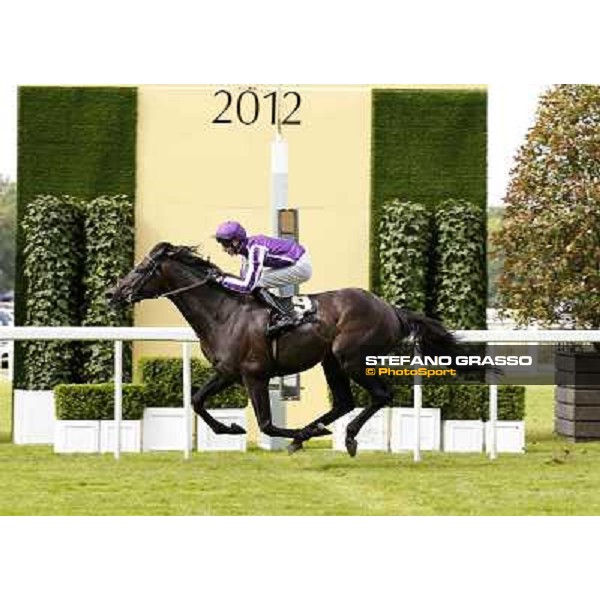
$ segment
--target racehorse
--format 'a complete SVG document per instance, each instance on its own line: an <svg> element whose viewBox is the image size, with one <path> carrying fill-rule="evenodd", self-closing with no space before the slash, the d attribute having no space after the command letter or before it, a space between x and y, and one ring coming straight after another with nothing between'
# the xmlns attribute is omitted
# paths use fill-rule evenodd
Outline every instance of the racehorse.
<svg viewBox="0 0 600 600"><path fill-rule="evenodd" d="M361 348L369 347L371 353L381 356L389 354L401 341L413 336L423 355L451 352L456 346L456 339L439 322L411 311L393 306L365 290L350 288L309 295L317 310L313 321L302 324L278 337L276 353L265 333L269 318L268 308L251 295L241 295L223 288L215 280L224 273L219 267L196 253L194 248L162 242L154 247L148 256L106 294L111 305L132 304L143 300L165 297L171 300L198 336L203 353L214 368L216 374L192 398L194 410L216 434L244 434L244 429L237 425L225 425L209 414L204 405L208 398L237 383L243 383L248 393L261 431L270 436L291 438L290 453L300 450L307 439L329 434L328 425L355 408L350 384L352 380L367 390L372 400L346 428L345 444L350 457L357 453L356 437L363 426L379 409L392 403L393 391L384 378L367 375L361 356ZM282 428L272 422L268 383L272 377L300 373L320 363L332 396L332 409L301 429Z"/></svg>

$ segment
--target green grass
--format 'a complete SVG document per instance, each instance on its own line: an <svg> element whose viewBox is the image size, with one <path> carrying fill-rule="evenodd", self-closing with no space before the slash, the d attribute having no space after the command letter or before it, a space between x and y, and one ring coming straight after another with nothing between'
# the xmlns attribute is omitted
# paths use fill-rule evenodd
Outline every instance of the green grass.
<svg viewBox="0 0 600 600"><path fill-rule="evenodd" d="M0 515L402 515L551 515L576 514L597 515L600 511L600 444L571 445L552 435L552 389L539 387L528 389L528 452L524 455L503 455L493 464L483 455L455 455L425 453L423 463L414 464L410 455L388 455L363 452L354 460L325 448L321 444L289 458L285 453L267 453L255 449L243 454L195 453L187 463L179 453L125 455L118 464L110 455L57 456L49 447L17 447L8 443L9 387L0 383Z"/></svg>

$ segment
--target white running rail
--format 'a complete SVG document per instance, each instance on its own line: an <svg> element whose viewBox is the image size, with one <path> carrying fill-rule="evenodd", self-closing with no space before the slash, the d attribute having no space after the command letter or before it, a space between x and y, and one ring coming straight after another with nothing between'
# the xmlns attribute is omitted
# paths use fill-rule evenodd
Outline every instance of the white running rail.
<svg viewBox="0 0 600 600"><path fill-rule="evenodd" d="M122 386L122 341L173 341L182 343L183 353L183 371L184 391L183 404L185 411L185 431L186 441L184 452L186 458L190 457L192 423L190 374L191 362L190 342L197 342L197 337L191 328L184 327L19 327L0 327L0 341L62 340L69 341L113 341L115 346L115 412L116 430L114 455L117 460L120 456L120 434ZM462 342L512 343L600 343L600 330L469 330L455 332L456 337ZM496 441L495 437L497 414L498 389L496 385L490 385L490 425L492 433L492 441L489 455L492 460L497 457ZM416 385L415 402L415 437L414 458L417 462L421 459L420 444L421 385Z"/></svg>

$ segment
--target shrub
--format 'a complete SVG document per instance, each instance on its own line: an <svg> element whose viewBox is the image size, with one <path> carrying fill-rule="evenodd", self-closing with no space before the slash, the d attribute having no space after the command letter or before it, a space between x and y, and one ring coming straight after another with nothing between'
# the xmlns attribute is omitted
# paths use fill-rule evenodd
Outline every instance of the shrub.
<svg viewBox="0 0 600 600"><path fill-rule="evenodd" d="M387 203L382 209L379 227L380 292L383 298L392 304L405 308L421 312L425 312L427 301L427 285L431 236L431 226L428 210L423 205L406 201L397 200Z"/></svg>
<svg viewBox="0 0 600 600"><path fill-rule="evenodd" d="M459 385L449 386L449 400L445 407L442 416L443 420L481 420L484 403L488 402L489 397L488 386L484 385L473 385L465 384Z"/></svg>
<svg viewBox="0 0 600 600"><path fill-rule="evenodd" d="M79 385L59 385L54 389L57 418L63 420L112 420L114 416L114 386L110 384L81 384ZM127 384L123 386L123 420L141 420L146 402L145 387L140 385Z"/></svg>
<svg viewBox="0 0 600 600"><path fill-rule="evenodd" d="M560 84L550 89L541 99L535 122L517 156L507 195L503 227L494 240L504 259L503 272L498 283L501 307L509 311L519 324L537 323L545 326L567 322L571 328L596 329L600 328L600 272L598 268L598 254L600 223L600 163L598 159L600 143L600 86L576 84Z"/></svg>
<svg viewBox="0 0 600 600"><path fill-rule="evenodd" d="M136 87L58 86L20 86L18 90L19 100L18 122L19 127L18 194L17 220L20 226L29 204L40 192L58 196L65 194L83 199L94 198L102 194L127 194L131 197L135 196L136 173L137 91ZM21 226L17 228L15 287L15 324L26 325L27 291L25 277L24 232ZM22 390L25 386L25 360L23 343L16 343L15 348L15 385ZM44 233L54 237L54 228L46 227ZM50 382L48 389L52 389L54 383Z"/></svg>
<svg viewBox="0 0 600 600"><path fill-rule="evenodd" d="M487 95L485 91L472 90L374 89L372 99L371 232L371 281L373 291L380 291L379 276L381 260L378 254L379 242L377 238L382 206L395 197L407 198L433 209L441 199L452 197L464 197L483 208L486 204Z"/></svg>
<svg viewBox="0 0 600 600"><path fill-rule="evenodd" d="M435 213L435 230L436 234L434 276L434 303L433 314L447 326L453 329L481 329L486 327L487 274L486 269L486 213L479 207L464 200L448 200L440 204Z"/></svg>
<svg viewBox="0 0 600 600"><path fill-rule="evenodd" d="M106 291L120 278L129 272L133 266L134 232L134 208L132 198L122 195L97 197L85 204L85 276L84 280L85 292L84 312L82 326L126 326L132 323L132 312L130 308L119 309L109 308L106 299ZM91 383L111 380L113 372L113 344L109 342L98 342L93 344L86 344L84 348L85 361L83 374L86 381ZM129 345L123 355L123 366L125 378L129 378L131 371L131 350Z"/></svg>
<svg viewBox="0 0 600 600"><path fill-rule="evenodd" d="M28 204L22 224L24 239L24 271L27 282L25 326L72 326L80 323L82 253L80 236L82 215L80 205L73 197L38 196ZM79 365L77 359L77 343L54 341L37 341L24 344L25 360L23 379L26 389L51 389L58 384L78 381Z"/></svg>
<svg viewBox="0 0 600 600"><path fill-rule="evenodd" d="M526 408L525 401L525 386L504 385L498 387L498 419L505 421L521 421L525 419ZM483 420L489 420L489 402L486 402L483 407Z"/></svg>
<svg viewBox="0 0 600 600"><path fill-rule="evenodd" d="M442 420L489 420L489 386L485 385L469 384L456 385L422 385L422 408L440 408ZM499 386L498 401L498 419L506 421L520 421L525 419L525 388L521 386L507 386ZM414 404L413 385L397 384L394 387L394 399L393 406L412 408ZM357 407L367 407L371 402L370 396L363 388L352 382L351 386ZM331 402L331 391L329 397Z"/></svg>
<svg viewBox="0 0 600 600"><path fill-rule="evenodd" d="M146 398L147 406L158 407L182 407L183 387L182 375L183 363L181 358L144 357L139 362L139 369L142 383L146 386ZM235 385L209 399L206 404L207 408L245 408L249 402L245 389L239 385ZM198 389L214 374L214 369L197 359L192 359L192 389Z"/></svg>

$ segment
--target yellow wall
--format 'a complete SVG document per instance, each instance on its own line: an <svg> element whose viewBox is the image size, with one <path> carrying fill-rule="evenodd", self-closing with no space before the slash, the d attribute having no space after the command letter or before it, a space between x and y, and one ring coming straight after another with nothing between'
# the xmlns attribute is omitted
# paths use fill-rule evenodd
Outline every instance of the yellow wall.
<svg viewBox="0 0 600 600"><path fill-rule="evenodd" d="M261 117L262 124L213 125L212 121L224 104L213 96L218 87L190 86L141 86L139 90L138 151L136 218L136 260L141 259L156 242L164 240L177 244L202 244L203 249L224 268L236 271L240 261L225 256L210 237L218 223L228 219L240 220L251 234L270 233L270 144L275 130ZM371 139L371 86L300 86L296 88L302 95L301 117L303 125L284 128L284 135L289 144L289 207L300 208L300 239L310 250L313 262L313 278L300 291L312 292L351 286L368 287ZM304 424L327 408L326 386L319 368L302 375L302 401L287 403L289 426ZM167 299L142 303L136 309L135 324L139 326L184 325L183 320ZM178 345L141 343L136 345L135 356L180 353ZM221 86L236 94L246 88L232 86ZM260 86L261 96L276 88ZM423 86L376 86L381 87L427 87ZM430 86L435 87L471 87L467 86Z"/></svg>

